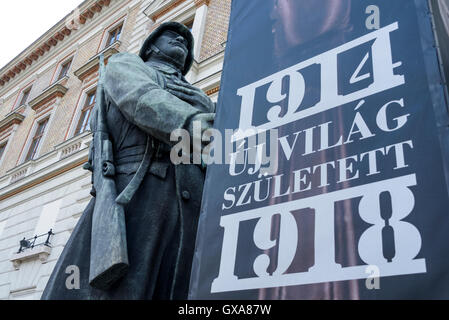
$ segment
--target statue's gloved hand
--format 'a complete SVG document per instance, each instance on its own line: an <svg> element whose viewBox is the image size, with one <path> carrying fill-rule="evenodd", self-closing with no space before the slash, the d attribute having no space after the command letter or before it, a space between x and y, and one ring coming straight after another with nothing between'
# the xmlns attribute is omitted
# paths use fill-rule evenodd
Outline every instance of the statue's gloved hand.
<svg viewBox="0 0 449 320"><path fill-rule="evenodd" d="M193 152L197 154L201 154L203 149L210 143L210 139L211 133L209 129L212 129L215 117L215 113L200 113L193 116L187 126L187 129L192 139L192 143L196 139L197 141L201 141L201 144L193 143ZM201 130L195 129L197 128L201 128Z"/></svg>
<svg viewBox="0 0 449 320"><path fill-rule="evenodd" d="M208 96L200 89L186 82L174 78L174 83L167 83L167 90L172 94L182 100L197 108L206 112L213 112L215 108L214 104Z"/></svg>

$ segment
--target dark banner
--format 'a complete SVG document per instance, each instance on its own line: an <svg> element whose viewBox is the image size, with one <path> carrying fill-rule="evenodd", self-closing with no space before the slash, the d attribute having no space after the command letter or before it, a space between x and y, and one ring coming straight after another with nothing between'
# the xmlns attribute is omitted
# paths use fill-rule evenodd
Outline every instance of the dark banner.
<svg viewBox="0 0 449 320"><path fill-rule="evenodd" d="M232 11L215 128L226 138L223 162L209 165L205 187L190 288L190 299L390 299L449 298L449 205L442 151L446 150L448 117L428 2L424 0L293 0L233 0Z"/></svg>

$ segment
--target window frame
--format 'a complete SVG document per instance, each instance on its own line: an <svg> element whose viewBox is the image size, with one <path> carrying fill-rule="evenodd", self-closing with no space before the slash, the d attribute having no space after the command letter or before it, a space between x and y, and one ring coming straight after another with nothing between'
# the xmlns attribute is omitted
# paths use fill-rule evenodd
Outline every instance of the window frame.
<svg viewBox="0 0 449 320"><path fill-rule="evenodd" d="M5 146L3 153L0 157L0 167L6 157L6 156L9 151L11 143L10 142L14 137L16 130L14 129L13 130L13 131L7 134L1 138L0 142L0 146ZM15 128L19 125L14 125L14 127L13 128Z"/></svg>
<svg viewBox="0 0 449 320"><path fill-rule="evenodd" d="M1 164L7 149L8 145L8 140L4 141L1 141L0 144L0 164Z"/></svg>
<svg viewBox="0 0 449 320"><path fill-rule="evenodd" d="M121 36L122 36L124 24L124 21L122 21L117 24L113 26L109 29L107 31L107 35L105 45L104 47L107 48L113 45L115 42L120 41ZM120 30L117 34L116 32L119 28ZM118 34L118 39L117 37ZM114 32L114 36L113 34Z"/></svg>
<svg viewBox="0 0 449 320"><path fill-rule="evenodd" d="M67 76L72 66L73 62L73 57L71 57L60 63L60 65L58 69L58 75L55 80L55 82L57 82L59 81L66 76ZM64 68L67 66L66 70L64 72Z"/></svg>
<svg viewBox="0 0 449 320"><path fill-rule="evenodd" d="M82 88L78 98L78 100L76 104L76 108L74 108L70 122L70 126L67 130L65 140L70 139L71 139L77 136L76 131L77 126L80 120L82 110L85 105L89 93L90 93L97 90L98 81L94 81L89 84L89 85ZM80 135L82 134L77 134Z"/></svg>
<svg viewBox="0 0 449 320"><path fill-rule="evenodd" d="M19 106L25 105L28 101L29 100L32 88L32 85L31 85L22 90L20 96L19 102L16 106L16 108L21 107Z"/></svg>
<svg viewBox="0 0 449 320"><path fill-rule="evenodd" d="M122 42L123 32L127 23L129 12L125 12L127 13L123 13L120 17L118 17L114 20L110 19L109 21L102 25L103 29L102 37L97 49L97 53L104 51L115 44L116 43L120 44ZM117 40L110 44L108 40L110 40L109 38L110 32L114 31L115 30L121 26L121 30L120 35L118 42Z"/></svg>
<svg viewBox="0 0 449 320"><path fill-rule="evenodd" d="M96 98L97 88L96 86L85 91L84 96L83 102L81 106L77 112L78 115L75 127L74 128L73 136L79 135L91 129L89 124L91 115L92 115L92 111L95 105L97 97ZM82 115L87 112L88 114L87 119ZM94 96L94 100L90 104L91 96ZM83 130L81 130L80 123L84 123L82 124Z"/></svg>
<svg viewBox="0 0 449 320"><path fill-rule="evenodd" d="M27 151L25 155L24 160L23 162L27 162L36 159L36 157L39 153L42 143L45 138L45 133L46 133L49 126L50 120L50 115L47 116L42 118L36 121L35 128L34 128L32 137L29 141L27 148ZM45 124L43 128L39 134L39 136L37 135L41 126L45 121ZM39 141L34 146L34 144L36 140ZM30 151L34 150L32 153Z"/></svg>

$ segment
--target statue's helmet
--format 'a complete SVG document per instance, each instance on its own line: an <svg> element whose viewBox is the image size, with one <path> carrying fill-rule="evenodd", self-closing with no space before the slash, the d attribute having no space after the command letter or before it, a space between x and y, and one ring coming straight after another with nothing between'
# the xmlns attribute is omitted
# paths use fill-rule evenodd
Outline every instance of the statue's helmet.
<svg viewBox="0 0 449 320"><path fill-rule="evenodd" d="M184 37L187 41L187 46L188 52L182 73L185 76L192 66L193 60L194 40L192 34L188 28L184 25L180 23L176 22L167 22L162 24L153 31L147 38L143 44L141 49L139 55L145 62L148 59L147 54L149 48L153 45L155 41L164 31L169 30L173 31L179 34Z"/></svg>

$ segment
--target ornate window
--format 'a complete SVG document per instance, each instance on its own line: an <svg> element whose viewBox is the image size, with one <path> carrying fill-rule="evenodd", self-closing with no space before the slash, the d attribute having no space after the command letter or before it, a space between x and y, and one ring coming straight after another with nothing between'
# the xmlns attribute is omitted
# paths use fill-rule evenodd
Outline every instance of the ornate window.
<svg viewBox="0 0 449 320"><path fill-rule="evenodd" d="M112 44L120 39L120 37L122 30L123 24L122 24L110 31L108 37L105 47L108 47L112 45Z"/></svg>
<svg viewBox="0 0 449 320"><path fill-rule="evenodd" d="M23 105L27 102L30 95L31 89L31 87L26 88L28 89L23 90L22 95L20 101L20 103L16 106L21 106Z"/></svg>
<svg viewBox="0 0 449 320"><path fill-rule="evenodd" d="M83 108L82 108L80 117L75 131L75 135L85 132L85 131L90 129L89 121L90 119L91 113L96 101L96 90L94 90L87 94L87 96Z"/></svg>
<svg viewBox="0 0 449 320"><path fill-rule="evenodd" d="M68 72L72 63L72 59L69 60L62 64L59 74L56 80L57 81L58 81L67 75Z"/></svg>
<svg viewBox="0 0 449 320"><path fill-rule="evenodd" d="M6 148L7 143L5 142L6 143L2 143L0 146L0 162L2 158Z"/></svg>
<svg viewBox="0 0 449 320"><path fill-rule="evenodd" d="M37 153L37 151L43 136L49 119L47 117L46 119L39 122L33 138L30 145L27 155L24 162L34 159Z"/></svg>

